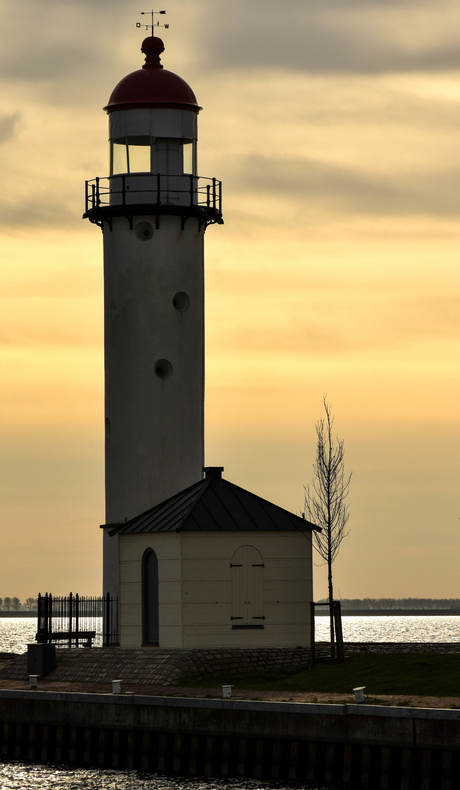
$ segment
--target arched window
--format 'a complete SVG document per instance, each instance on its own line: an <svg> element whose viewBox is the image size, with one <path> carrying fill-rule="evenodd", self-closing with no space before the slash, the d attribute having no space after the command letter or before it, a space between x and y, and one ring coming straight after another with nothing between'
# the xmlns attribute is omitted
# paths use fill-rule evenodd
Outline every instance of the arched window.
<svg viewBox="0 0 460 790"><path fill-rule="evenodd" d="M239 548L234 552L231 563L232 575L232 629L242 628L246 629L255 628L263 628L264 615L263 610L263 571L264 565L260 552L252 546L246 545Z"/></svg>
<svg viewBox="0 0 460 790"><path fill-rule="evenodd" d="M142 606L143 628L143 645L159 646L159 606L158 583L158 560L155 551L150 548L145 551L142 561Z"/></svg>

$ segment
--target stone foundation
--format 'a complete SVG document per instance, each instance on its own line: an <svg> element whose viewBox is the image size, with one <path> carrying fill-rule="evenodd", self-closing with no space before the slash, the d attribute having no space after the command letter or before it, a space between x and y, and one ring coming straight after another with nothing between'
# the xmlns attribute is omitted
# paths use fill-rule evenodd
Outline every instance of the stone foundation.
<svg viewBox="0 0 460 790"><path fill-rule="evenodd" d="M109 682L115 678L131 684L173 686L187 680L204 680L214 677L227 677L250 673L284 672L290 674L301 671L309 666L310 654L309 649L272 648L165 650L157 648L132 649L114 648L64 648L56 650L57 666L47 677L48 681L81 682ZM345 655L361 653L421 653L434 652L439 653L460 652L460 644L454 643L345 643ZM0 670L0 679L27 680L27 653L11 661ZM329 643L316 643L316 660L329 656Z"/></svg>

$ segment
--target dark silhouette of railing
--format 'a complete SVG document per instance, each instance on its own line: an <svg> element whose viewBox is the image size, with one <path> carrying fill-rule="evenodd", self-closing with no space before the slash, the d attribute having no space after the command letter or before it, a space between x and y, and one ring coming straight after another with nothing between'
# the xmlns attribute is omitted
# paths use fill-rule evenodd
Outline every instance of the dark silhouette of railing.
<svg viewBox="0 0 460 790"><path fill-rule="evenodd" d="M84 597L70 593L68 597L55 597L47 593L44 595L38 594L38 617L36 641L40 643L58 643L65 644L69 647L89 646L115 646L119 644L118 598L113 598L108 594L103 597Z"/></svg>
<svg viewBox="0 0 460 790"><path fill-rule="evenodd" d="M98 177L92 180L86 181L85 206L85 216L101 209L106 209L137 204L147 204L162 209L174 207L178 209L200 209L216 222L222 222L222 184L218 179L201 177L190 174L167 175L163 174L135 173L131 174L119 174L109 177Z"/></svg>

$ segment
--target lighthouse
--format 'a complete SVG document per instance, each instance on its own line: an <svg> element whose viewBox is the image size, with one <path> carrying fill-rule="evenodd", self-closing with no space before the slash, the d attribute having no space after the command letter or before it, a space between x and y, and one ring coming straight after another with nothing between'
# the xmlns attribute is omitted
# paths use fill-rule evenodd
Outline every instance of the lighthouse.
<svg viewBox="0 0 460 790"><path fill-rule="evenodd" d="M119 565L118 536L108 533L203 478L204 450L204 235L209 224L222 224L221 182L197 175L197 119L200 108L192 90L182 78L163 67L160 57L165 48L160 38L154 37L153 33L142 42L145 64L118 82L105 108L109 118L110 175L86 182L86 217L103 231L104 265L105 399L105 471L106 517L103 552L103 592L117 597L119 592Z"/></svg>
<svg viewBox="0 0 460 790"><path fill-rule="evenodd" d="M113 641L126 648L293 647L309 644L312 591L311 532L318 527L223 478L223 467L204 468L204 235L209 224L222 224L221 185L217 179L197 175L197 118L200 108L192 89L179 76L163 68L160 59L165 45L153 34L142 42L145 65L118 82L105 108L109 117L110 175L86 182L86 217L103 231L104 269L106 480L106 517L103 550L103 592L118 599L117 627L104 623Z"/></svg>

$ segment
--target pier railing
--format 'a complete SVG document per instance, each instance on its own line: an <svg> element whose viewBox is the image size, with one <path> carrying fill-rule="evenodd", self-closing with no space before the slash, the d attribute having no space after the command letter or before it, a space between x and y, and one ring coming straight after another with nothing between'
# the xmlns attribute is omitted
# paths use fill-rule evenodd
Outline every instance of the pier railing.
<svg viewBox="0 0 460 790"><path fill-rule="evenodd" d="M175 206L179 207L198 207L213 212L216 216L216 221L221 221L222 211L222 182L216 179L186 174L173 175L169 174L121 174L108 177L98 177L92 180L86 181L85 198L85 216L92 211L105 207L124 206L130 206L134 204L146 204L159 207Z"/></svg>
<svg viewBox="0 0 460 790"><path fill-rule="evenodd" d="M113 598L108 594L102 597L89 597L70 594L66 597L57 597L47 593L44 595L38 594L38 617L36 641L40 643L52 643L70 647L89 646L115 646L119 644L118 598Z"/></svg>

